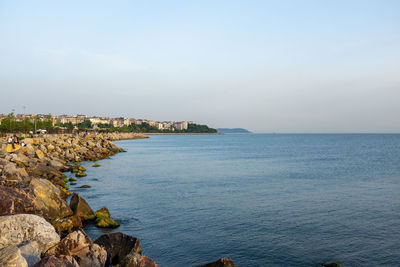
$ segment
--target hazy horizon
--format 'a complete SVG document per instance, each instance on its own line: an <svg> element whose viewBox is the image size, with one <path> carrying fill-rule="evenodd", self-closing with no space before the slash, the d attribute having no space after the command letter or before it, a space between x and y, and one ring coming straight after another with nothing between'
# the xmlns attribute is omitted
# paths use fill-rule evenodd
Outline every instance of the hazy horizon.
<svg viewBox="0 0 400 267"><path fill-rule="evenodd" d="M80 114L115 117L119 116L157 120L190 120L216 128L243 128L256 132L279 133L400 133L400 19L400 2L387 0L377 1L190 1L67 1L63 2L45 1L4 1L0 2L0 113L23 113Z"/></svg>

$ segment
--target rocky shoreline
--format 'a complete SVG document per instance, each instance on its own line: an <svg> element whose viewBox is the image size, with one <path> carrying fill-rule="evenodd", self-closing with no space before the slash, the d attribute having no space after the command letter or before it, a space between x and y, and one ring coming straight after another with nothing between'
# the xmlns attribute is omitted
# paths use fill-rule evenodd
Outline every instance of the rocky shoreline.
<svg viewBox="0 0 400 267"><path fill-rule="evenodd" d="M111 218L110 213L106 207L94 212L90 206L79 194L71 193L66 183L73 182L75 178L67 178L64 172L70 172L78 178L85 176L84 169L78 162L85 161L96 161L125 151L111 141L119 140L148 138L146 134L128 133L108 133L95 135L73 135L69 134L40 136L23 140L26 146L12 153L7 153L5 139L0 139L0 266L66 266L81 267L104 266L107 253L98 244L104 244L107 250L111 252L112 258L112 266L133 267L158 266L152 259L143 255L139 239L119 232L103 235L94 241L89 238L81 228L85 224L92 223L99 227L114 228L120 225ZM235 266L231 259L223 258L203 266L210 267ZM68 204L67 200L69 195L72 195Z"/></svg>

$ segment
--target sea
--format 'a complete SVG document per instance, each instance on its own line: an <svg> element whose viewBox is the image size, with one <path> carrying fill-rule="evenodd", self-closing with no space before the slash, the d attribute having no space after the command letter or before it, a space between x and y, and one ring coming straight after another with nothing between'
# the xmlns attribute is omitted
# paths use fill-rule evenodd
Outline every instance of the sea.
<svg viewBox="0 0 400 267"><path fill-rule="evenodd" d="M84 229L93 240L108 232L122 232L139 238L143 252L161 266L196 266L217 260L222 257L230 257L237 266L320 266L325 263L335 262L347 266L400 266L400 135L394 134L226 134L222 135L153 135L148 139L117 141L117 145L128 151L98 162L101 166L92 168L93 162L83 162L83 166L87 168L87 177L79 179L76 186L71 186L72 191L80 193L95 210L107 206L113 218L122 225L117 229L107 230L88 225ZM91 188L78 188L87 183Z"/></svg>

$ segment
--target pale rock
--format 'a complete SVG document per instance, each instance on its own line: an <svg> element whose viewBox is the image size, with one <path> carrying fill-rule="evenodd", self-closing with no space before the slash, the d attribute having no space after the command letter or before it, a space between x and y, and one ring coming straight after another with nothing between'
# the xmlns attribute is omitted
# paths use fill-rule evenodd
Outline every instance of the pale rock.
<svg viewBox="0 0 400 267"><path fill-rule="evenodd" d="M4 248L13 245L19 245L23 243L37 241L38 249L41 253L45 251L50 247L57 243L60 239L53 226L49 223L43 218L36 215L28 214L19 214L15 215L4 216L0 217L0 248Z"/></svg>
<svg viewBox="0 0 400 267"><path fill-rule="evenodd" d="M18 182L22 182L22 180L16 167L16 164L10 162L4 166L2 173L3 176L6 177L7 180L12 181Z"/></svg>
<svg viewBox="0 0 400 267"><path fill-rule="evenodd" d="M39 245L36 241L31 241L33 242L29 242L21 244L17 247L20 249L22 255L25 259L29 267L32 266L41 260L40 256L41 256Z"/></svg>
<svg viewBox="0 0 400 267"><path fill-rule="evenodd" d="M16 163L17 166L21 167L25 167L29 166L29 161L30 161L28 157L21 153L14 153L13 152L11 161Z"/></svg>
<svg viewBox="0 0 400 267"><path fill-rule="evenodd" d="M57 160L53 160L55 159L49 161L50 166L51 166L58 170L64 167L64 164Z"/></svg>
<svg viewBox="0 0 400 267"><path fill-rule="evenodd" d="M0 266L3 267L28 267L28 265L26 261L22 255L21 256L21 251L14 245L13 245L2 249L0 249Z"/></svg>

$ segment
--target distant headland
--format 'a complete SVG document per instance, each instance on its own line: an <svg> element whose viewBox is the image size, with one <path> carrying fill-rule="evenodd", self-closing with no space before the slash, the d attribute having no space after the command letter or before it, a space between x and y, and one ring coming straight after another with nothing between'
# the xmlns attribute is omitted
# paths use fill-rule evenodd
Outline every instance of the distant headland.
<svg viewBox="0 0 400 267"><path fill-rule="evenodd" d="M252 133L252 132L246 129L240 128L218 128L217 131L223 133Z"/></svg>

